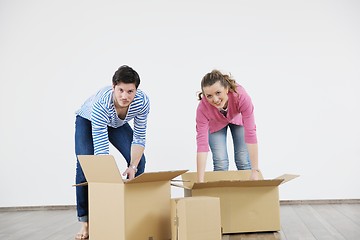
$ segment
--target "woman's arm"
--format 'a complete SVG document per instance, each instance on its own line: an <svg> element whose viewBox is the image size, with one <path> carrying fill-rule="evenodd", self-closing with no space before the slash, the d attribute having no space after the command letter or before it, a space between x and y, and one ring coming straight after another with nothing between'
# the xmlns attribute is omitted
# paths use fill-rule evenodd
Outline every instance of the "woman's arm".
<svg viewBox="0 0 360 240"><path fill-rule="evenodd" d="M258 161L258 147L257 140L256 127L254 113L254 107L251 98L240 85L238 89L239 95L238 99L239 103L239 110L242 115L243 124L245 132L244 133L245 141L247 145L249 156L252 168L250 179L253 180L258 180L258 174L259 170Z"/></svg>
<svg viewBox="0 0 360 240"><path fill-rule="evenodd" d="M258 161L258 144L247 144L247 146L249 154L251 164L252 168L250 179L253 180L258 180L258 174L259 170Z"/></svg>
<svg viewBox="0 0 360 240"><path fill-rule="evenodd" d="M200 102L197 109L196 114L196 129L197 155L196 159L197 163L197 181L199 182L203 182L204 180L204 176L205 172L206 164L209 148L208 140L209 128L209 120L206 116L205 113L206 109L204 109L204 107Z"/></svg>
<svg viewBox="0 0 360 240"><path fill-rule="evenodd" d="M208 152L198 152L197 155L197 181L200 182L204 182L204 177L206 165L207 158Z"/></svg>

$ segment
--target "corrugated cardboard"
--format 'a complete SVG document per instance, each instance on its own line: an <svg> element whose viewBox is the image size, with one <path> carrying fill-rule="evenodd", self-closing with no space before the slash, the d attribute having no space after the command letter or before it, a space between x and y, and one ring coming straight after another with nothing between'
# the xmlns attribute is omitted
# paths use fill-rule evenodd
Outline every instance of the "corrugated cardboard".
<svg viewBox="0 0 360 240"><path fill-rule="evenodd" d="M170 222L171 212L171 193L170 180L186 172L187 170L150 173L144 173L130 181L123 180L114 158L110 155L79 155L78 158L88 183L89 189L89 235L92 240L117 239L115 240L166 240L171 239L171 226Z"/></svg>
<svg viewBox="0 0 360 240"><path fill-rule="evenodd" d="M257 232L268 231L280 231L280 217L279 194L278 186L283 183L289 181L294 178L298 177L298 175L285 174L275 179L263 180L261 173L260 180L249 180L251 172L250 170L242 170L240 171L221 171L205 172L204 183L196 183L197 176L197 172L188 172L181 175L182 179L184 180L185 196L211 196L220 198L221 218L223 233Z"/></svg>
<svg viewBox="0 0 360 240"><path fill-rule="evenodd" d="M194 197L176 198L171 200L172 240L222 240L221 226L220 205L220 199L216 197Z"/></svg>

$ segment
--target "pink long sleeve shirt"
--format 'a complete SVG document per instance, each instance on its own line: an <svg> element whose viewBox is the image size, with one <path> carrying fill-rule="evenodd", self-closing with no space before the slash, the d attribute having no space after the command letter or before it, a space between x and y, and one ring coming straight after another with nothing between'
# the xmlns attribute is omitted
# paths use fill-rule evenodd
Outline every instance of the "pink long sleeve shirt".
<svg viewBox="0 0 360 240"><path fill-rule="evenodd" d="M197 148L197 152L209 152L209 145L208 141L209 133L213 133L220 130L229 124L232 124L244 126L245 140L246 143L253 144L257 143L256 127L254 115L254 107L250 97L242 86L238 85L236 93L229 91L228 96L228 111L226 117L215 107L210 104L204 96L199 103L196 114Z"/></svg>

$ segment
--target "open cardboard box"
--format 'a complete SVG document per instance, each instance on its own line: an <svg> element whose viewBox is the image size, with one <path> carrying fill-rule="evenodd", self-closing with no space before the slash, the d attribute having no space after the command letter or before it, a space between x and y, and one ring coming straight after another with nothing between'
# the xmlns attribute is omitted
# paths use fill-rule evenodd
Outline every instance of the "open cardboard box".
<svg viewBox="0 0 360 240"><path fill-rule="evenodd" d="M89 234L92 240L114 239L119 240L167 240L171 239L171 225L170 221L171 215L171 189L170 180L188 171L186 170L144 173L129 181L123 179L118 168L114 157L110 155L79 155L78 158L88 183L89 191Z"/></svg>
<svg viewBox="0 0 360 240"><path fill-rule="evenodd" d="M285 174L274 179L270 179L264 180L261 173L259 173L260 180L249 180L251 172L251 170L242 170L238 171L219 171L205 172L204 183L197 183L197 172L188 172L181 175L183 182L183 186L173 183L172 185L184 188L184 193L185 197L196 196L211 196L220 198L221 220L223 233L259 232L268 231L280 231L280 214L279 193L278 186L283 183L287 182L299 176L300 175Z"/></svg>
<svg viewBox="0 0 360 240"><path fill-rule="evenodd" d="M220 205L220 199L216 197L200 196L198 197L193 197L175 198L171 199L171 216L172 240L222 240L221 226Z"/></svg>

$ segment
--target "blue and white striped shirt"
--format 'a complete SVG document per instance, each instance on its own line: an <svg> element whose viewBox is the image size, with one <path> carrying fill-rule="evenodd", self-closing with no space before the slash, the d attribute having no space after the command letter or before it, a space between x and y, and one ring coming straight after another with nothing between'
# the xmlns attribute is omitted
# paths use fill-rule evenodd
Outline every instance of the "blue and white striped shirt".
<svg viewBox="0 0 360 240"><path fill-rule="evenodd" d="M100 90L94 95L87 99L78 111L76 111L76 114L91 121L92 125L92 132L94 148L94 155L105 154L109 154L109 147L108 126L115 128L120 127L134 118L133 140L132 144L136 144L145 147L146 137L147 118L150 110L150 101L146 94L139 89L137 89L134 99L130 105L126 116L124 120L120 119L117 114L113 100L113 91L111 85Z"/></svg>

